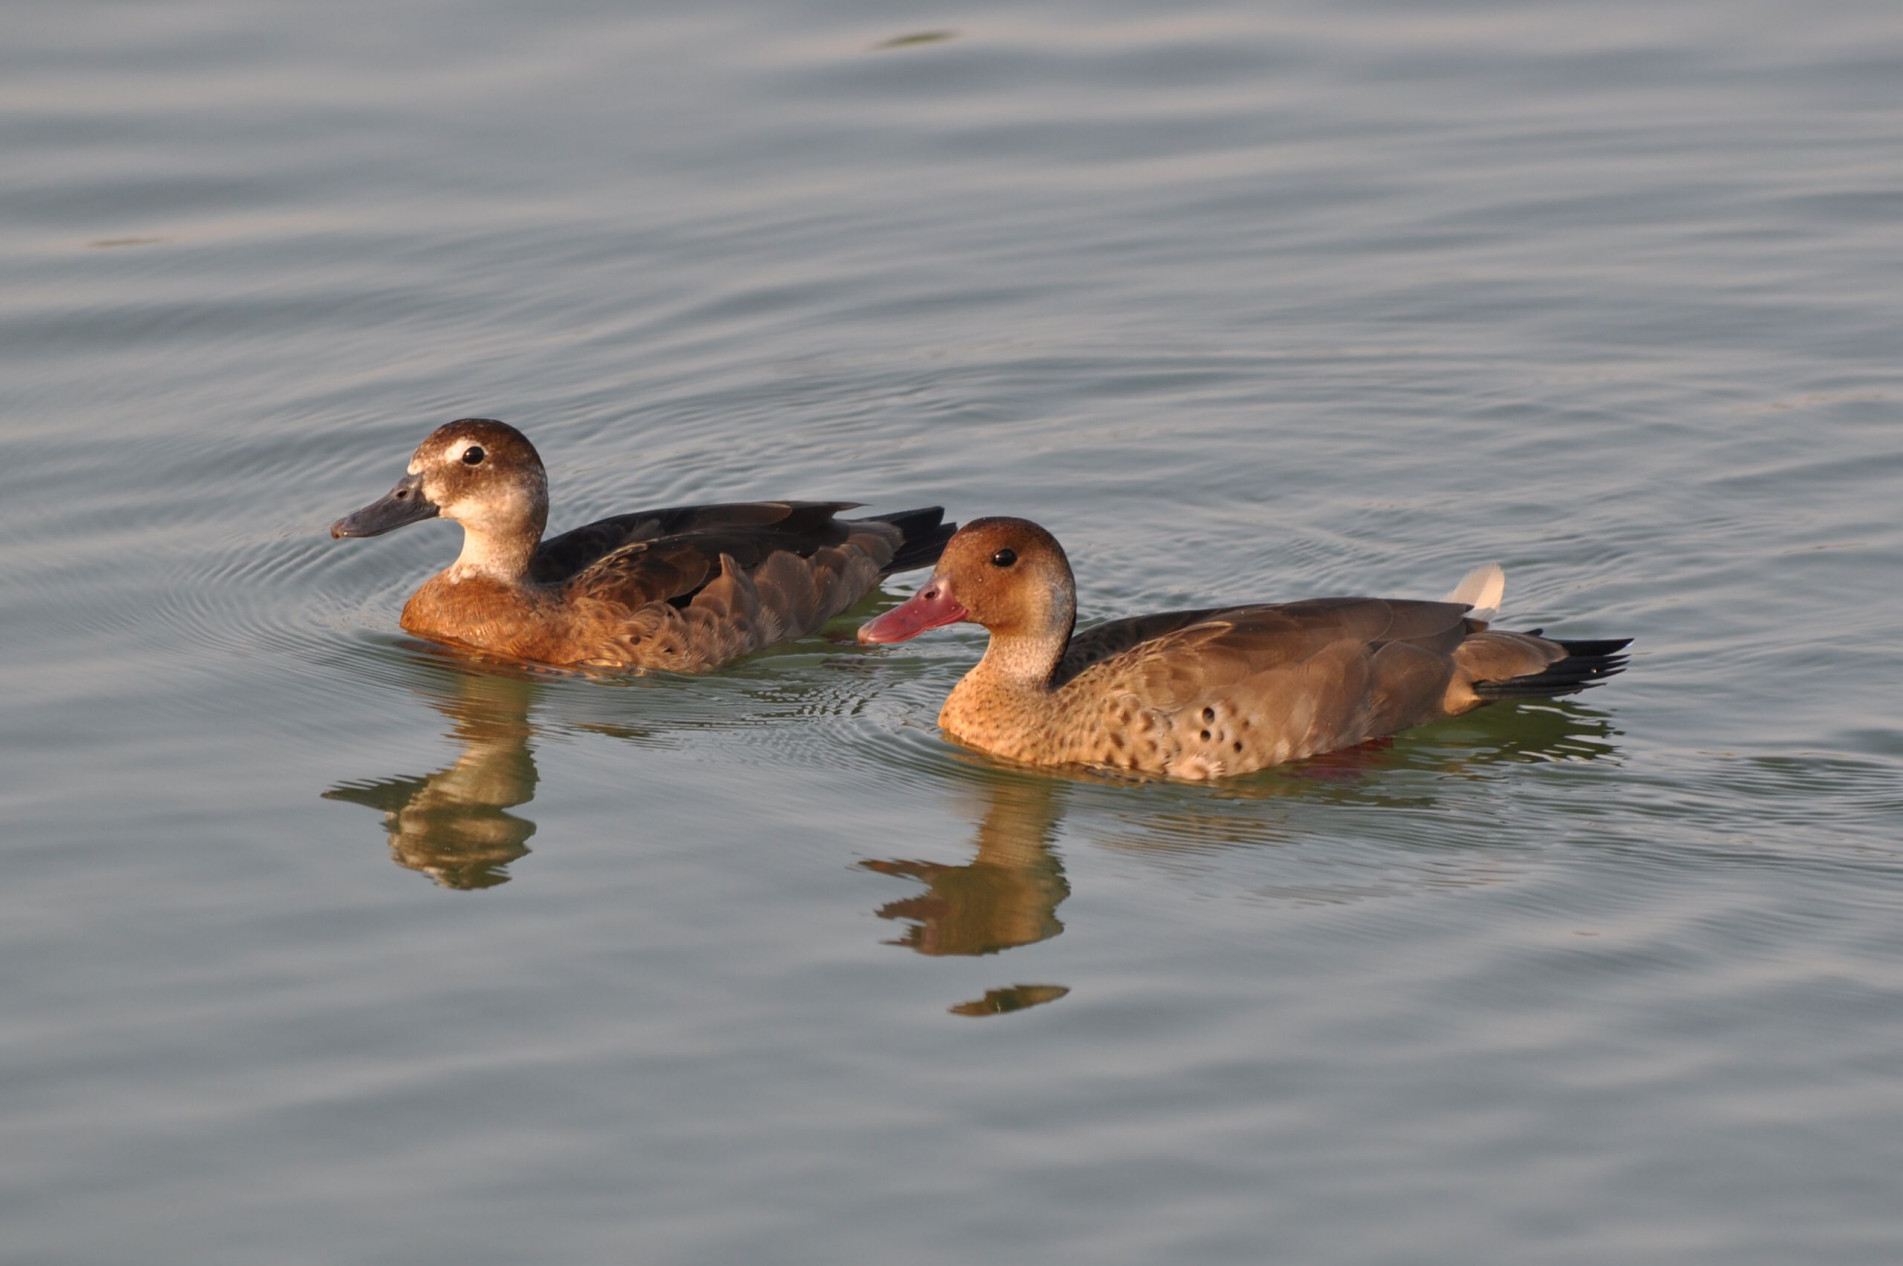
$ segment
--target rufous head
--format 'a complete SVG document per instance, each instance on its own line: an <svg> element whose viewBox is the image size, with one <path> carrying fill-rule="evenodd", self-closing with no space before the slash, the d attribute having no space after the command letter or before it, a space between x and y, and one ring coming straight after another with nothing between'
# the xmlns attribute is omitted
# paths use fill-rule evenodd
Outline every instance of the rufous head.
<svg viewBox="0 0 1903 1266"><path fill-rule="evenodd" d="M1067 639L1075 616L1074 580L1067 558L1059 542L1041 526L1019 518L989 517L972 521L951 537L929 581L910 600L862 626L857 635L862 644L906 641L926 630L961 621L977 623L999 638Z"/></svg>

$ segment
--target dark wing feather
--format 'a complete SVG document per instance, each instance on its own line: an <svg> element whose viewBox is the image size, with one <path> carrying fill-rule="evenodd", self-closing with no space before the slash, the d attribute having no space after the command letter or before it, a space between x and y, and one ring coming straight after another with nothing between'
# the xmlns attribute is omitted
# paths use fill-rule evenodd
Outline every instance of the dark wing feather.
<svg viewBox="0 0 1903 1266"><path fill-rule="evenodd" d="M944 508L935 506L909 511L884 514L869 522L884 522L899 531L903 540L892 559L883 569L889 574L935 565L958 524L943 522Z"/></svg>
<svg viewBox="0 0 1903 1266"><path fill-rule="evenodd" d="M549 542L560 548L549 564L552 568L620 531L643 536L588 563L564 582L569 593L634 608L657 601L685 607L720 574L723 557L749 576L771 562L775 578L764 598L794 628L808 627L793 613L808 612L821 621L849 605L870 588L880 571L896 565L929 562L951 531L938 508L905 512L887 519L840 520L834 514L854 503L783 502L697 507L622 517L589 526ZM806 565L788 569L798 559Z"/></svg>
<svg viewBox="0 0 1903 1266"><path fill-rule="evenodd" d="M567 582L626 546L677 536L707 533L711 559L716 561L721 550L717 535L730 532L778 541L777 548L791 549L804 556L825 545L845 540L847 530L833 518L840 511L853 508L860 503L788 501L716 504L646 510L608 517L542 541L531 563L531 577L542 584Z"/></svg>
<svg viewBox="0 0 1903 1266"><path fill-rule="evenodd" d="M718 574L720 551L695 537L675 537L632 543L598 560L566 583L565 590L571 595L616 603L632 610L656 602L686 603Z"/></svg>

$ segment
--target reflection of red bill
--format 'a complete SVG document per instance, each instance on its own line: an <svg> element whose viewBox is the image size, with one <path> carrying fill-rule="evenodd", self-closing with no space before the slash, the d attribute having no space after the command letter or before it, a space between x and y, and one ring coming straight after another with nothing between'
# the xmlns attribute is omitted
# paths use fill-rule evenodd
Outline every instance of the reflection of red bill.
<svg viewBox="0 0 1903 1266"><path fill-rule="evenodd" d="M1380 765L1386 755L1394 746L1394 737L1390 735L1373 738L1355 746L1314 756L1288 767L1289 772L1297 776L1326 781L1351 781L1361 778Z"/></svg>
<svg viewBox="0 0 1903 1266"><path fill-rule="evenodd" d="M908 640L927 630L967 619L968 611L953 599L949 583L941 578L935 578L904 603L866 623L858 630L857 637L861 643L892 643Z"/></svg>

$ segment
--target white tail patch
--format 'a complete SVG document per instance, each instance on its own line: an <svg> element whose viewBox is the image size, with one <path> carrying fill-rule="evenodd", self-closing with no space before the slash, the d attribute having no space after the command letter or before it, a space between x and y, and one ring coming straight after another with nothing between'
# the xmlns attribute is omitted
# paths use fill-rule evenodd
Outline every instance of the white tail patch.
<svg viewBox="0 0 1903 1266"><path fill-rule="evenodd" d="M1485 621L1491 620L1497 613L1504 595L1505 577L1503 569L1497 564L1490 563L1471 570L1448 595L1447 601L1467 604L1472 607L1469 618Z"/></svg>

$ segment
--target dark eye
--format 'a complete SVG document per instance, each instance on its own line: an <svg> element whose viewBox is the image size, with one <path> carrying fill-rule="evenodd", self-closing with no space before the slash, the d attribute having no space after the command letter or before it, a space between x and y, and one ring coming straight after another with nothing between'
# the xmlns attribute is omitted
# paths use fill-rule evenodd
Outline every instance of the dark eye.
<svg viewBox="0 0 1903 1266"><path fill-rule="evenodd" d="M1007 568L1015 564L1017 557L1015 551L1009 548L1005 548L996 552L990 559L992 565L1001 568Z"/></svg>
<svg viewBox="0 0 1903 1266"><path fill-rule="evenodd" d="M461 459L465 464L473 466L481 463L484 459L486 454L482 447L478 445L470 445L463 453Z"/></svg>

